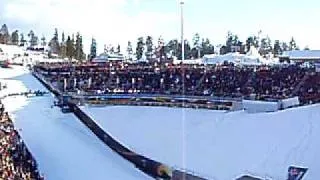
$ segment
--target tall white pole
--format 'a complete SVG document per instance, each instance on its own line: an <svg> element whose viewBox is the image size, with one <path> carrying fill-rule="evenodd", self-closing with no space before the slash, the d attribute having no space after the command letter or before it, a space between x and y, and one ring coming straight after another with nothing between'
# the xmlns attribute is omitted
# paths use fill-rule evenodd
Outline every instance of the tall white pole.
<svg viewBox="0 0 320 180"><path fill-rule="evenodd" d="M182 0L180 1L181 11L181 37L182 53L182 59L180 60L184 61L185 57L184 56L184 49L185 51L184 46L184 24L183 9L184 1Z"/></svg>
<svg viewBox="0 0 320 180"><path fill-rule="evenodd" d="M182 54L182 87L182 96L185 96L185 71L184 66L183 64L185 59L184 54L185 49L184 48L184 21L183 12L184 0L180 0L181 14L181 36ZM185 127L185 103L183 100L182 115L182 153L182 168L185 169L186 159L186 141L185 134L186 136ZM184 173L182 179L184 180L186 179L186 175Z"/></svg>

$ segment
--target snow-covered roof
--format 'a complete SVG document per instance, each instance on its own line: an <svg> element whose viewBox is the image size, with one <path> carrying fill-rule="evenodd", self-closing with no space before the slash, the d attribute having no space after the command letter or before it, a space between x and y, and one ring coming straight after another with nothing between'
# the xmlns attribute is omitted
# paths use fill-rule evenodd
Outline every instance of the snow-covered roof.
<svg viewBox="0 0 320 180"><path fill-rule="evenodd" d="M174 61L173 59L173 64L181 64L179 63L188 64L203 64L203 60L201 59L191 59L183 60L185 61L175 59Z"/></svg>
<svg viewBox="0 0 320 180"><path fill-rule="evenodd" d="M290 59L315 59L320 60L320 50L295 50L291 51L287 51L283 52L283 54L279 57L288 57Z"/></svg>
<svg viewBox="0 0 320 180"><path fill-rule="evenodd" d="M237 64L256 65L261 63L261 56L256 56L252 54L248 55L241 54L237 52L233 53L228 53L223 55L213 56L205 56L203 59L204 63L209 64L220 64L226 61L229 62L231 62Z"/></svg>
<svg viewBox="0 0 320 180"><path fill-rule="evenodd" d="M103 53L101 54L93 59L92 58L92 62L100 63L110 61L120 61L124 60L124 56L121 54L109 54Z"/></svg>

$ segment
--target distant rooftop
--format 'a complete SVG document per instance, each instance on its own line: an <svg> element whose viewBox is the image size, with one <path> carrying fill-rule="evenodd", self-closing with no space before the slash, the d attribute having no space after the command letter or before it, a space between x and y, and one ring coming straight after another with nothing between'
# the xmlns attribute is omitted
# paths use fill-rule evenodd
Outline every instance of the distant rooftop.
<svg viewBox="0 0 320 180"><path fill-rule="evenodd" d="M298 60L309 60L307 59L314 60L320 60L320 50L294 50L292 51L287 51L283 52L283 54L279 57L288 57L289 59Z"/></svg>

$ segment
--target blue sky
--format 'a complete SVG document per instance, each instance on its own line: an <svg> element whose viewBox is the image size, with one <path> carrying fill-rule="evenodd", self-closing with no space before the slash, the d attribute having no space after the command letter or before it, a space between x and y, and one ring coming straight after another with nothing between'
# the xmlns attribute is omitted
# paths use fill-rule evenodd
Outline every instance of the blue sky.
<svg viewBox="0 0 320 180"><path fill-rule="evenodd" d="M98 51L102 50L104 44L121 44L123 50L128 40L136 42L137 37L142 36L151 35L156 39L161 35L167 40L174 38L179 38L180 29L179 28L179 5L178 0L60 0L0 0L0 24L8 23L10 30L17 28L26 33L32 29L41 36L43 34L48 37L52 36L54 28L57 27L60 31L64 30L68 35L79 30L85 38L84 40L86 51L89 48L91 37L96 37L98 44ZM316 0L306 0L302 1L294 0L270 0L266 1L256 0L229 0L225 1L205 0L185 0L185 34L187 38L191 40L193 34L197 32L203 37L207 37L215 44L219 44L224 43L226 35L229 30L239 36L241 40L245 40L247 36L255 34L262 29L262 36L269 35L272 40L277 39L289 41L290 37L294 36L298 44L302 48L308 45L311 49L320 49L320 42L319 37L320 27L318 18L320 17L319 7L320 3Z"/></svg>

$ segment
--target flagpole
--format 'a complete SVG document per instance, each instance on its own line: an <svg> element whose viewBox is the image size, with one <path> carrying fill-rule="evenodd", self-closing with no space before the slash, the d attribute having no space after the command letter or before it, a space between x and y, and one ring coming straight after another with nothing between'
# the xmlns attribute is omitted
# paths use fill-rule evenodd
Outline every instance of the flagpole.
<svg viewBox="0 0 320 180"><path fill-rule="evenodd" d="M184 62L185 58L184 53L185 52L184 45L184 21L183 12L184 0L180 0L181 16L181 40L182 54L181 59L182 65L181 63L182 73L182 95L184 98L185 94L185 75ZM186 121L185 112L185 103L183 99L182 115L182 119L181 117L182 123L182 168L185 169L186 167L186 139L185 134L186 136L185 125L185 119ZM183 172L183 176L182 179L186 179L186 176Z"/></svg>
<svg viewBox="0 0 320 180"><path fill-rule="evenodd" d="M184 2L183 0L180 1L181 15L181 37L182 53L182 63L185 59L184 54L185 49L184 48L184 19L183 14L184 16L183 12L183 8Z"/></svg>

